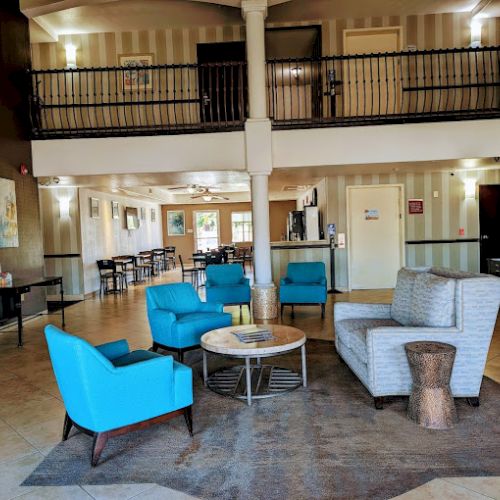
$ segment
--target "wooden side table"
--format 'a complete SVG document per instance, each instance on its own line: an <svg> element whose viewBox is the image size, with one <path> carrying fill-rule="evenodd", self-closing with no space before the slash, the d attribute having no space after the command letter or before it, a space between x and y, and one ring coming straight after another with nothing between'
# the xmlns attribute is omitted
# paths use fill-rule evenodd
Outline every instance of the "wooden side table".
<svg viewBox="0 0 500 500"><path fill-rule="evenodd" d="M457 421L457 416L454 401L449 384L456 351L455 347L449 344L430 341L418 341L405 344L405 348L413 380L412 392L410 396L407 415L412 420L424 427L434 429L445 429L452 428Z"/></svg>

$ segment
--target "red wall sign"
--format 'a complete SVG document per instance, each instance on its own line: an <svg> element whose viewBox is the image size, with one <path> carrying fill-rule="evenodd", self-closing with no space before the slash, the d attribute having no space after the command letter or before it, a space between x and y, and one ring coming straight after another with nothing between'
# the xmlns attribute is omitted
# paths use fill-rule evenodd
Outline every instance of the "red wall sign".
<svg viewBox="0 0 500 500"><path fill-rule="evenodd" d="M424 214L423 199L409 199L408 202L408 213L411 214Z"/></svg>

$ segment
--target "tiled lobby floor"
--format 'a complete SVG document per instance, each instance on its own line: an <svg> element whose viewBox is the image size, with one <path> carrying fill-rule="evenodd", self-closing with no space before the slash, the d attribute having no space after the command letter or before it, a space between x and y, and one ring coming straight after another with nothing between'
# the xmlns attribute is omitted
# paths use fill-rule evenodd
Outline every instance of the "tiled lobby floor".
<svg viewBox="0 0 500 500"><path fill-rule="evenodd" d="M19 485L60 440L64 409L53 375L43 334L43 326L50 322L60 325L60 316L43 316L25 324L25 347L18 349L16 327L0 332L0 500L18 498L78 499L82 498L111 499L145 498L188 499L187 495L151 484L57 487L23 487ZM131 286L124 295L91 299L66 309L66 329L96 344L127 337L132 349L150 347L151 343L145 308L144 286ZM358 291L329 297L325 321L320 319L319 307L296 308L296 320L291 321L289 309L285 311L284 322L295 325L307 332L308 337L333 340L333 327L332 320L333 300L360 302L390 302L393 294L389 291ZM400 497L409 499L432 498L500 498L500 478L449 478L435 480ZM485 374L500 383L500 322L498 320L488 358ZM165 274L155 282L179 281L180 273L173 271ZM232 311L235 322L240 321L238 308L227 308ZM248 322L250 317L244 312L243 321Z"/></svg>

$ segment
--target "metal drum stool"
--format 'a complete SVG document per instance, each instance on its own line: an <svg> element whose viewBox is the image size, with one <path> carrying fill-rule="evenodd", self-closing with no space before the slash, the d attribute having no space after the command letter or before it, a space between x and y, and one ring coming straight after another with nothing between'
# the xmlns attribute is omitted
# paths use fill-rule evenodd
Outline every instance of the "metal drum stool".
<svg viewBox="0 0 500 500"><path fill-rule="evenodd" d="M445 429L452 428L457 421L457 416L454 401L449 384L456 351L455 347L449 344L430 341L418 341L405 344L405 348L413 380L412 392L410 396L407 415L412 420L424 427L434 429Z"/></svg>

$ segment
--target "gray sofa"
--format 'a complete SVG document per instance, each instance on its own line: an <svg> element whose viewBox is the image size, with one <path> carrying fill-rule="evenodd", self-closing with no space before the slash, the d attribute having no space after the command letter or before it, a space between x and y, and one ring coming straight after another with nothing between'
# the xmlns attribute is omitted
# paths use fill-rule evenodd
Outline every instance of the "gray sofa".
<svg viewBox="0 0 500 500"><path fill-rule="evenodd" d="M404 268L399 271L397 283L392 304L335 303L334 310L335 342L337 351L375 399L375 406L379 409L383 407L383 396L407 395L411 392L412 380L404 348L407 342L422 340L440 341L456 346L457 351L450 384L454 397L467 397L472 404L479 405L479 394L488 351L500 304L500 278L489 275L468 273L441 268Z"/></svg>

